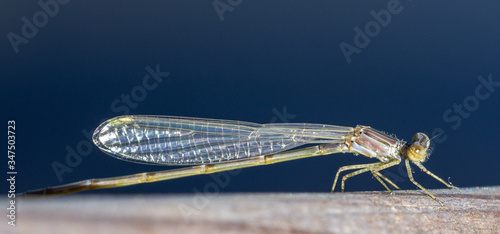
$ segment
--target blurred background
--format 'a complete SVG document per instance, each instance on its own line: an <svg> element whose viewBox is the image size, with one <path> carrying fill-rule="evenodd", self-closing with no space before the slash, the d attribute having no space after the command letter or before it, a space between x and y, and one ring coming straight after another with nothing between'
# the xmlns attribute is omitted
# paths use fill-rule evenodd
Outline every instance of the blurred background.
<svg viewBox="0 0 500 234"><path fill-rule="evenodd" d="M1 12L0 70L3 108L1 119L6 132L8 120L16 120L16 192L64 184L81 180L176 168L135 164L115 159L98 150L88 138L101 122L115 116L127 114L184 116L238 120L260 123L277 122L303 122L350 126L365 124L409 141L415 132L424 132L433 137L433 153L425 165L430 171L459 187L499 185L500 143L500 52L499 1L441 1L235 1L89 1L47 0L38 2L24 1L3 1ZM259 167L244 169L229 176L229 181L222 183L215 177L206 175L136 186L87 192L92 193L122 194L224 192L329 192L337 169L345 165L375 162L376 160L350 154L337 154ZM369 173L347 180L346 191L385 190ZM417 189L407 178L402 164L384 173L405 189ZM427 188L445 187L415 167L414 177Z"/></svg>

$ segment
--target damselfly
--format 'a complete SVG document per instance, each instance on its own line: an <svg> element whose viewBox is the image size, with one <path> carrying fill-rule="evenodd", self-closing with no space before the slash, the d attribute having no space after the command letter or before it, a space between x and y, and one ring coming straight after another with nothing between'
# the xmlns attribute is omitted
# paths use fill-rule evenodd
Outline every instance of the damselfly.
<svg viewBox="0 0 500 234"><path fill-rule="evenodd" d="M392 136L367 126L346 127L330 125L299 123L283 123L261 124L240 121L166 116L135 116L131 115L112 118L102 123L93 133L93 141L104 152L119 159L133 162L160 165L197 165L197 166L163 171L142 173L117 177L98 179L91 179L59 186L26 192L25 195L59 195L97 189L119 187L166 180L195 175L213 173L242 168L269 164L310 157L338 153L351 153L377 159L381 162L346 166L340 168L336 174L331 191L333 192L341 171L356 170L343 176L341 182L341 190L344 191L344 184L347 179L365 172L370 172L388 191L392 192L385 182L397 189L400 188L388 178L379 172L385 169L400 164L404 158L409 180L437 202L444 203L413 179L410 161L426 173L450 188L456 188L427 170L422 164L429 156L430 139L425 133L415 133L411 143L407 143ZM291 149L308 144L318 144L315 146L295 150Z"/></svg>

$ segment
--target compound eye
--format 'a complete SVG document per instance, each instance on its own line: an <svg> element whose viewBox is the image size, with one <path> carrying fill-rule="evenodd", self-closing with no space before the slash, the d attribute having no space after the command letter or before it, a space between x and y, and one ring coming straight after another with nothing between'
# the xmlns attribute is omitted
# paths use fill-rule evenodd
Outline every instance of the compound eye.
<svg viewBox="0 0 500 234"><path fill-rule="evenodd" d="M407 155L410 160L415 161L423 162L427 159L429 154L428 154L430 143L429 137L426 134L422 133L419 133L415 134L412 140L412 144L408 147Z"/></svg>
<svg viewBox="0 0 500 234"><path fill-rule="evenodd" d="M428 136L425 134L420 132L415 134L412 140L412 145L415 144L417 144L425 148L426 149L428 149L430 145L430 140Z"/></svg>

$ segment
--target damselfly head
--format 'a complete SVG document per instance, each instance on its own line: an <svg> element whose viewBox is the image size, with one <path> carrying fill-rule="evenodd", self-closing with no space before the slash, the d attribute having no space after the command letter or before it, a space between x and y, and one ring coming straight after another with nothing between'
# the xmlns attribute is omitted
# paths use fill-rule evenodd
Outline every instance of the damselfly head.
<svg viewBox="0 0 500 234"><path fill-rule="evenodd" d="M412 142L408 148L407 153L407 157L412 161L414 161L423 162L427 160L429 155L430 155L430 140L428 136L426 134L422 133L416 133L413 138Z"/></svg>

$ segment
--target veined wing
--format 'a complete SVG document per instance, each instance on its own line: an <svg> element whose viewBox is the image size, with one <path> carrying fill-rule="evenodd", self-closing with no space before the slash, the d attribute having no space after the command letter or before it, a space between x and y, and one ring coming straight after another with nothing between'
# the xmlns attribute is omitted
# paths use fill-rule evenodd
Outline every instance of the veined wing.
<svg viewBox="0 0 500 234"><path fill-rule="evenodd" d="M260 124L239 121L167 116L119 116L106 121L97 128L93 135L93 141L101 150L113 156L123 160L149 164L178 165L209 164L244 159L262 155L277 153L310 143L334 143L343 141L345 137L352 133L354 128L330 125L295 123Z"/></svg>

